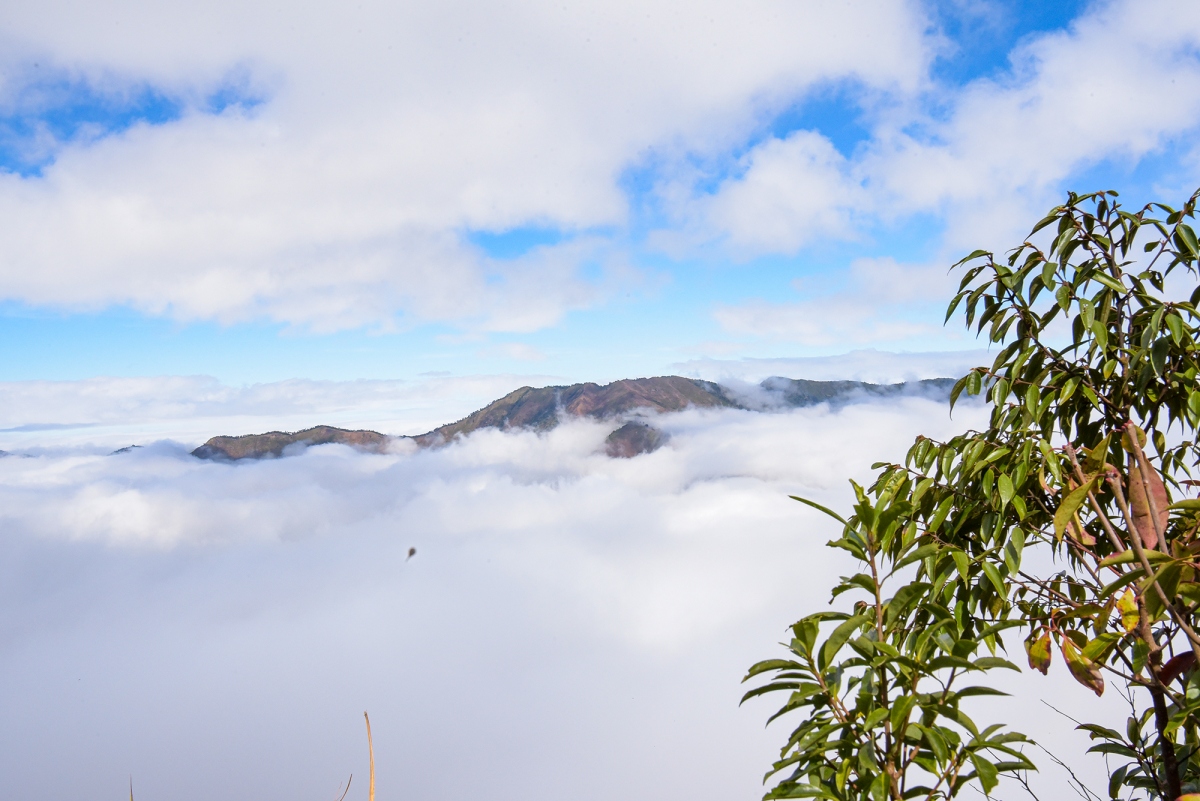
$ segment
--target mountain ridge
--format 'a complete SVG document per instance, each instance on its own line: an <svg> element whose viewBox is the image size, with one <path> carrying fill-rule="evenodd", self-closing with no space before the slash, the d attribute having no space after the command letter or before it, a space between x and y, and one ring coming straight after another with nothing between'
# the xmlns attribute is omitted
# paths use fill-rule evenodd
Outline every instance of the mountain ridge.
<svg viewBox="0 0 1200 801"><path fill-rule="evenodd" d="M668 435L641 418L645 413L669 413L691 408L726 408L759 411L801 407L827 403L836 406L852 402L855 396L883 397L911 392L947 396L954 379L927 379L916 382L884 385L853 381L818 381L773 377L742 391L709 381L678 376L662 376L649 378L625 379L601 385L592 382L536 388L523 386L461 419L419 435L393 437L370 430L350 430L321 425L295 432L272 431L261 434L213 437L191 453L198 458L226 461L280 457L312 445L337 443L376 453L386 452L394 441L411 440L420 448L439 447L483 428L549 431L565 418L580 417L621 422L606 439L605 448L610 457L628 458L655 450L667 441Z"/></svg>

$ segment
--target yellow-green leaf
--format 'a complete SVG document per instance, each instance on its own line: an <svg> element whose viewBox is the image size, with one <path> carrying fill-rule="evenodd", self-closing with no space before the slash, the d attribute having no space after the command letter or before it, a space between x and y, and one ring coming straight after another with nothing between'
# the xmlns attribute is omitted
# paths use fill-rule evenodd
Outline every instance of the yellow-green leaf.
<svg viewBox="0 0 1200 801"><path fill-rule="evenodd" d="M1102 472L1107 462L1109 446L1110 446L1111 433L1102 439L1099 443L1089 450L1084 462L1083 467L1086 474L1097 474Z"/></svg>
<svg viewBox="0 0 1200 801"><path fill-rule="evenodd" d="M1126 589L1125 593L1121 596L1117 603L1117 608L1120 613L1121 624L1125 632L1131 632L1137 627L1140 618L1135 596L1131 589Z"/></svg>
<svg viewBox="0 0 1200 801"><path fill-rule="evenodd" d="M1047 674L1051 659L1051 639L1048 629L1040 638L1026 640L1025 644L1030 667L1039 671L1044 675Z"/></svg>
<svg viewBox="0 0 1200 801"><path fill-rule="evenodd" d="M1075 679L1080 683L1094 691L1098 696L1102 696L1104 689L1104 679L1099 668L1089 659L1083 655L1073 641L1069 637L1063 636L1061 643L1062 653L1070 671Z"/></svg>

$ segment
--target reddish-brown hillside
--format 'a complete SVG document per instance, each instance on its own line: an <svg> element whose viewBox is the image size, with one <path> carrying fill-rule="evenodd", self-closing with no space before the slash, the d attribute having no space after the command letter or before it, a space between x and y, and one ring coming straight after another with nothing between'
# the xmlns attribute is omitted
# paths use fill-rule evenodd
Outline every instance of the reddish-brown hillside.
<svg viewBox="0 0 1200 801"><path fill-rule="evenodd" d="M910 384L876 385L852 381L816 381L772 377L760 383L756 397L736 396L717 383L675 376L620 380L606 385L590 383L538 388L523 387L456 422L411 438L421 447L436 447L483 428L549 430L565 418L578 417L623 421L605 443L610 456L629 457L655 450L666 441L666 435L645 421L622 419L639 412L667 413L692 408L780 409L827 403L837 406L861 398L879 398L908 392L945 397L954 381L950 379L933 379ZM372 430L350 431L324 425L291 433L277 431L254 435L214 437L192 453L207 459L232 460L281 456L290 445L344 444L372 452L382 452L392 438Z"/></svg>

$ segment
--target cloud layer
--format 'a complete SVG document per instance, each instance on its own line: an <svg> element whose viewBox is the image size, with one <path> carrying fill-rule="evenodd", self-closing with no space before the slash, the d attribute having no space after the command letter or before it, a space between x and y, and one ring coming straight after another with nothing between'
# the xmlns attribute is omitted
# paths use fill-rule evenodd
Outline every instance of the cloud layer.
<svg viewBox="0 0 1200 801"><path fill-rule="evenodd" d="M825 605L830 577L851 568L822 544L833 532L822 517L785 497L796 492L844 507L849 476L866 477L871 460L899 456L918 429L937 436L980 422L981 410L965 407L950 421L943 405L909 397L889 405L855 404L835 413L820 407L779 414L689 412L662 418L672 443L653 454L620 461L600 455L607 428L581 420L544 435L485 431L445 450L380 456L324 445L287 459L234 465L200 462L169 441L114 457L75 452L1 459L0 684L9 689L0 726L0 768L13 795L53 799L120 793L132 771L139 796L205 800L219 795L322 798L353 772L352 798L366 797L361 709L371 710L382 794L448 800L481 790L497 798L724 798L754 795L783 729L762 730L767 704L737 709L738 681L748 663L771 655L785 625L804 610ZM1022 691L1030 704L1051 691L1067 706L1094 703L1060 671ZM1050 720L1039 733L1061 747L1071 741L1070 728Z"/></svg>

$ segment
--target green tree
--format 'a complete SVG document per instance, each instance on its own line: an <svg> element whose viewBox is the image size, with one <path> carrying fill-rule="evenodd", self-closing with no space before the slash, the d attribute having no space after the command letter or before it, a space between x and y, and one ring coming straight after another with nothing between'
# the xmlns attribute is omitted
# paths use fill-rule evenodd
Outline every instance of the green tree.
<svg viewBox="0 0 1200 801"><path fill-rule="evenodd" d="M1200 360L1196 234L1190 226L1200 191L1177 210L1155 202L1131 214L1109 192L1069 197L1036 225L1025 242L1001 258L979 250L955 265L963 279L946 315L965 314L966 325L999 348L993 365L973 369L953 387L951 406L964 394L981 395L990 408L989 426L942 442L918 436L902 464L879 463L870 487L853 486L856 502L848 518L802 498L841 522L841 536L828 545L848 551L863 564L862 572L839 580L832 592L856 598L846 612L820 611L794 623L786 657L756 663L746 678L768 681L745 694L784 693L787 700L774 716L799 720L767 777L775 783L766 798L951 799L973 783L989 794L1003 774L1021 779L1032 768L1025 735L977 722L966 713L970 697L998 693L987 683L990 671L1019 668L1006 659L1023 639L1024 661L1044 674L1058 656L1085 692L1103 693L1108 682L1128 691L1132 708L1123 732L1085 722L1095 751L1109 755L1111 798L1175 798L1200 791L1200 643L1195 615L1200 604L1200 500L1186 499L1200 455Z"/></svg>

